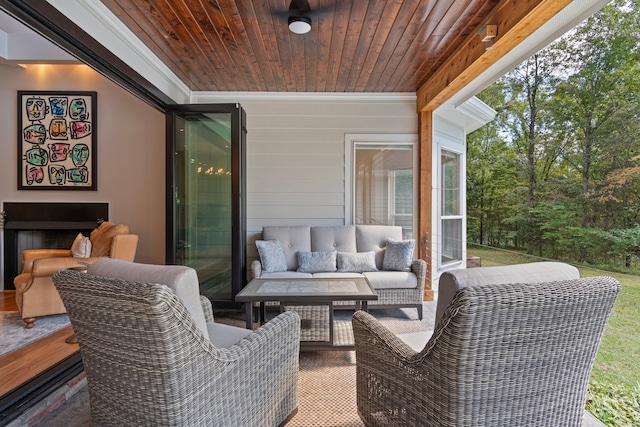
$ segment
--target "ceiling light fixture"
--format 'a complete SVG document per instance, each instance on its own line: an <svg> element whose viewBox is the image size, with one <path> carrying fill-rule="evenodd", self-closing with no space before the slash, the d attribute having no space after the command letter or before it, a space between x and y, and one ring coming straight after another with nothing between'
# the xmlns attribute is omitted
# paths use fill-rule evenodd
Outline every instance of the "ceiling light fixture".
<svg viewBox="0 0 640 427"><path fill-rule="evenodd" d="M497 25L484 25L479 32L482 42L486 42L486 50L493 50L493 42L497 35Z"/></svg>
<svg viewBox="0 0 640 427"><path fill-rule="evenodd" d="M290 31L296 34L304 34L308 33L311 29L311 19L307 17L299 17L291 16L288 20L288 24Z"/></svg>

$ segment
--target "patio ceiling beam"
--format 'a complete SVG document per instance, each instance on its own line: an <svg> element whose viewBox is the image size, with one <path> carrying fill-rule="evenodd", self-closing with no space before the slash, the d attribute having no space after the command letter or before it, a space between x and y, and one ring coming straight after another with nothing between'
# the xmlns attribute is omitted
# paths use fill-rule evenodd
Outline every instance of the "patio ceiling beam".
<svg viewBox="0 0 640 427"><path fill-rule="evenodd" d="M458 50L429 80L420 87L417 93L417 111L433 111L449 99L512 49L532 34L555 15L570 4L573 0L504 0L491 15L487 17L483 24L497 25L497 35L493 42L493 49L486 50L487 45L477 33L472 34Z"/></svg>

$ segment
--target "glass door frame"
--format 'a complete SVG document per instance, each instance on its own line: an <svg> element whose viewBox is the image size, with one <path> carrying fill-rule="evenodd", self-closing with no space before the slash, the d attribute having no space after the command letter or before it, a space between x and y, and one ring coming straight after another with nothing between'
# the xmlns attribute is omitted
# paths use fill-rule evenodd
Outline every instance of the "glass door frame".
<svg viewBox="0 0 640 427"><path fill-rule="evenodd" d="M237 307L234 296L247 284L246 263L246 127L246 115L240 104L183 104L179 105L168 105L165 112L166 122L166 242L165 264L170 265L177 265L177 245L175 229L175 223L177 216L177 208L175 202L176 180L176 166L174 162L176 150L176 132L175 123L177 115L188 113L226 113L231 115L231 161L232 177L231 181L232 191L232 232L231 301L213 301L216 307Z"/></svg>

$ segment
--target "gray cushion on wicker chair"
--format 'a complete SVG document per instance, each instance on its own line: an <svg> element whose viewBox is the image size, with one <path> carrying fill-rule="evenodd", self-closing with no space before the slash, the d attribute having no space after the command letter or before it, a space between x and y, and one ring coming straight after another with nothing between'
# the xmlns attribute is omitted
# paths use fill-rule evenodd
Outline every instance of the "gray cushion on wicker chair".
<svg viewBox="0 0 640 427"><path fill-rule="evenodd" d="M497 427L554 425L568 427L581 427L589 377L603 331L620 288L619 282L608 276L528 284L491 284L470 286L459 290L445 311L431 338L420 352L416 352L367 313L359 311L352 317L356 350L357 402L359 414L367 426L486 426Z"/></svg>
<svg viewBox="0 0 640 427"><path fill-rule="evenodd" d="M63 270L54 274L54 282L63 300L79 343L88 382L92 422L93 426L194 426L198 425L241 426L279 426L295 413L297 406L297 391L300 324L299 316L293 312L283 313L229 348L216 348L198 327L191 314L173 291L164 285L109 278Z"/></svg>
<svg viewBox="0 0 640 427"><path fill-rule="evenodd" d="M435 325L440 320L456 292L466 286L490 284L531 283L576 279L580 277L578 269L568 264L559 262L533 262L535 263L453 270L443 273L439 278Z"/></svg>

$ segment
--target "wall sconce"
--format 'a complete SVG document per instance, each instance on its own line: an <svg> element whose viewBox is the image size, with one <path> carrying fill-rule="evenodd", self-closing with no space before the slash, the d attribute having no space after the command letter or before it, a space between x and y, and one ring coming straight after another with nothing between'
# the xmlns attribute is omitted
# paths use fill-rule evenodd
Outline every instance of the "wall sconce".
<svg viewBox="0 0 640 427"><path fill-rule="evenodd" d="M497 35L497 25L484 25L479 32L481 39L481 41L486 43L486 50L493 50L493 41Z"/></svg>

